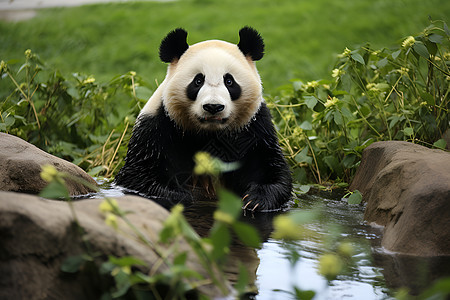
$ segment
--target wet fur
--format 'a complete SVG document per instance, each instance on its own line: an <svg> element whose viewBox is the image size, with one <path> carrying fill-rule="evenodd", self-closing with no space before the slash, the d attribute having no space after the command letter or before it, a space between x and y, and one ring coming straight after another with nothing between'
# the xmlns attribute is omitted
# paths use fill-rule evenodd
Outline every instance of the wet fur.
<svg viewBox="0 0 450 300"><path fill-rule="evenodd" d="M268 108L263 104L253 120L241 131L232 134L226 131L194 133L181 130L174 121L169 118L161 105L156 115L141 115L136 124L129 145L126 163L117 176L115 183L152 199L167 208L179 202L189 204L195 201L193 190L195 178L191 176L194 166L193 155L199 151L207 151L227 162L238 161L242 164L238 170L223 174L220 181L224 186L242 197L248 194L244 201L243 205L251 201L249 210L259 203L257 210L273 210L278 209L291 197L291 177L290 172L281 152Z"/></svg>

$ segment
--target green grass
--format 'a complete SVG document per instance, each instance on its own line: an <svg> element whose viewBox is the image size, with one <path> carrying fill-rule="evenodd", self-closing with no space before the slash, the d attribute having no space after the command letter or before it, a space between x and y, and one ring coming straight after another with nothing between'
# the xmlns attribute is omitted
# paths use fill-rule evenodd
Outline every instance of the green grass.
<svg viewBox="0 0 450 300"><path fill-rule="evenodd" d="M450 15L450 2L446 0L386 0L330 1L324 0L306 1L292 0L280 1L268 0L256 1L252 0L230 1L199 0L195 1L117 3L104 5L94 5L71 8L40 9L38 16L30 20L13 23L0 22L0 60L21 59L25 50L30 48L53 67L59 69L65 74L76 72L92 74L99 80L109 80L115 75L134 70L150 83L163 81L166 68L158 59L158 49L161 38L169 31L177 27L185 27L189 32L189 43L215 38L234 42L238 42L238 30L245 25L253 26L261 32L266 41L266 56L257 64L267 92L273 93L276 88L294 78L309 80L328 77L337 56L346 47L352 48L369 41L374 48L399 43L405 36L418 32L428 25L428 16L446 21Z"/></svg>

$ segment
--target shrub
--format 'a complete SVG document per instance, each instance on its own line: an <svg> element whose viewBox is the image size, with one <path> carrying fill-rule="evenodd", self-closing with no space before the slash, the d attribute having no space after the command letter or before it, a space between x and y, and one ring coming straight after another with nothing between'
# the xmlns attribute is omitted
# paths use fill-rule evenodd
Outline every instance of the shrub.
<svg viewBox="0 0 450 300"><path fill-rule="evenodd" d="M18 67L15 62L1 62L1 76L8 92L0 104L0 131L16 135L48 152L71 161L91 171L92 175L102 174L108 177L113 175L120 165L126 151L127 140L131 134L131 129L136 116L151 93L144 81L132 71L114 78L109 83L98 83L93 76L88 76L75 73L67 77L54 70L47 68L31 50L26 50L25 55L25 63Z"/></svg>
<svg viewBox="0 0 450 300"><path fill-rule="evenodd" d="M305 83L300 80L294 80L292 85L283 87L279 96L269 98L269 104L273 111L281 142L294 168L294 175L299 182L315 182L323 184L330 180L349 181L359 163L362 150L374 141L389 140L404 140L445 149L445 142L442 138L443 133L449 128L450 32L445 22L433 23L416 37L408 37L395 49L383 49L375 51L367 45L352 51L348 49L338 56L338 61L332 73L333 80L322 80Z"/></svg>

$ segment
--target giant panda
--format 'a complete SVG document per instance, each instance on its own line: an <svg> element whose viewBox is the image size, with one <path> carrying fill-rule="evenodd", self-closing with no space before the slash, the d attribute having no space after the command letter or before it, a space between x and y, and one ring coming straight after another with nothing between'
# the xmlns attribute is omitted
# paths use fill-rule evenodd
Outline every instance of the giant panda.
<svg viewBox="0 0 450 300"><path fill-rule="evenodd" d="M200 151L205 151L225 162L238 162L240 167L236 170L222 174L220 178L221 185L241 197L243 210L266 211L280 210L291 197L292 183L290 170L282 154L270 113L263 99L261 79L254 63L264 56L264 43L259 33L251 27L244 27L239 32L240 41L238 45L218 40L209 40L189 46L187 42L187 32L181 28L173 30L162 40L159 51L160 60L169 64L166 77L145 105L137 118L129 144L125 162L115 179L116 184L151 199L168 208L177 203L189 204L196 200L198 188L207 194L212 192L207 180L201 180L193 174L194 163L193 156Z"/></svg>

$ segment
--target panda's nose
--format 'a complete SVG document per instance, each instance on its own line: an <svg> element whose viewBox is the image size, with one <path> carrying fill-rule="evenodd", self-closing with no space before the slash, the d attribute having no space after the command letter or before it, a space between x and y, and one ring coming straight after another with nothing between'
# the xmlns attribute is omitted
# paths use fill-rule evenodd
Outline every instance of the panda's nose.
<svg viewBox="0 0 450 300"><path fill-rule="evenodd" d="M225 106L221 104L204 104L203 107L204 110L212 114L215 114L221 111L223 111Z"/></svg>

